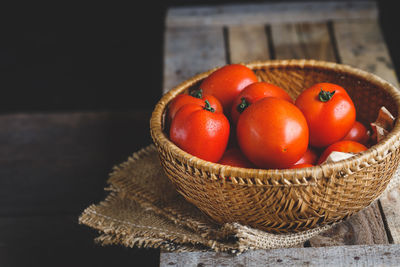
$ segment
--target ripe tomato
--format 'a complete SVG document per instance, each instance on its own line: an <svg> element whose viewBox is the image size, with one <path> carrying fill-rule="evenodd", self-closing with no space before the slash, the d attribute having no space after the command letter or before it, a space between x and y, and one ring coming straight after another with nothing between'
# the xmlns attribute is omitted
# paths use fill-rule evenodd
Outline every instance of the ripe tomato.
<svg viewBox="0 0 400 267"><path fill-rule="evenodd" d="M285 100L273 97L267 97L256 102L247 108L240 116L237 125L237 139L241 150L248 159L257 166L261 168L286 168L291 166L300 159L302 155L307 151L309 135L306 119L299 109L293 104Z"/></svg>
<svg viewBox="0 0 400 267"><path fill-rule="evenodd" d="M190 103L199 105L204 106L205 104L205 100L208 100L212 108L214 108L215 112L223 112L223 109L221 104L218 99L211 95L203 94L203 92L201 89L194 91L189 94L181 94L177 96L173 99L169 105L168 109L168 113L167 120L169 125L170 123L179 109L183 106Z"/></svg>
<svg viewBox="0 0 400 267"><path fill-rule="evenodd" d="M302 92L297 98L295 103L303 113L307 120L310 132L310 144L315 147L324 147L342 139L349 131L355 122L356 112L353 102L345 90L345 89L337 85L330 83L318 83Z"/></svg>
<svg viewBox="0 0 400 267"><path fill-rule="evenodd" d="M367 146L366 148L363 144L357 142L348 140L343 140L345 141L339 141L332 144L325 149L318 160L317 164L320 164L324 162L332 151L336 151L348 153L358 153L367 150Z"/></svg>
<svg viewBox="0 0 400 267"><path fill-rule="evenodd" d="M358 142L365 145L368 143L370 137L366 128L363 124L357 121L356 120L354 124L352 127L345 137L341 140L349 140Z"/></svg>
<svg viewBox="0 0 400 267"><path fill-rule="evenodd" d="M303 164L315 164L318 158L318 154L317 153L314 149L310 148L308 148L306 152L303 155L294 165Z"/></svg>
<svg viewBox="0 0 400 267"><path fill-rule="evenodd" d="M300 164L296 164L290 167L289 169L304 168L309 167L313 167L314 165L307 163L302 163Z"/></svg>
<svg viewBox="0 0 400 267"><path fill-rule="evenodd" d="M230 126L228 120L223 113L214 112L207 100L205 107L194 104L187 104L180 108L172 121L170 129L170 138L178 147L191 154L205 160L213 162L218 162L222 156L226 148L229 137Z"/></svg>
<svg viewBox="0 0 400 267"><path fill-rule="evenodd" d="M258 81L257 77L251 69L243 65L239 64L230 64L232 65L227 65L217 70L208 76L201 84L199 88L201 88L205 94L214 95L221 103L225 112L229 112L233 101L240 91L250 84Z"/></svg>
<svg viewBox="0 0 400 267"><path fill-rule="evenodd" d="M249 168L253 168L254 166L242 153L239 148L229 148L231 149L227 149L218 163L220 164L232 166L236 167Z"/></svg>
<svg viewBox="0 0 400 267"><path fill-rule="evenodd" d="M250 105L263 98L268 97L274 97L281 98L290 102L293 103L292 99L286 91L279 87L269 83L265 82L255 82L245 87L239 94L235 99L232 105L231 110L231 118L232 122L236 124L240 114Z"/></svg>

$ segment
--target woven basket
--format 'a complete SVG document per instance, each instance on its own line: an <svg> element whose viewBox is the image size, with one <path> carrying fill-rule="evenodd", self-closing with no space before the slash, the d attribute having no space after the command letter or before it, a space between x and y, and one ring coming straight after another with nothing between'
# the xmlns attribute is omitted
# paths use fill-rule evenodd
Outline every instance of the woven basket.
<svg viewBox="0 0 400 267"><path fill-rule="evenodd" d="M158 151L161 162L166 174L183 196L218 223L238 222L245 225L275 233L297 232L336 222L346 218L367 206L383 192L399 164L400 124L396 121L394 128L384 140L367 150L347 160L317 166L309 168L280 170L250 169L226 166L202 160L185 152L172 143L164 131L164 119L168 103L177 95L197 87L201 81L216 69L216 68L185 81L163 96L154 109L151 120L151 134ZM347 90L356 107L358 120L366 125L376 120L379 108L384 105L395 117L399 114L400 102L400 94L394 86L374 75L345 65L313 60L276 60L245 64L254 71L260 80L270 82L284 89L295 99L301 91L318 82L332 82L340 85Z"/></svg>

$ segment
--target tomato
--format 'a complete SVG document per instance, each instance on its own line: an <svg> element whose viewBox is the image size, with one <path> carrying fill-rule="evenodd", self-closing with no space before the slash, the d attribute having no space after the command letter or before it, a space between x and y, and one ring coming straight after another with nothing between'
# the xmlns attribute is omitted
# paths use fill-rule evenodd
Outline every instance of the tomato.
<svg viewBox="0 0 400 267"><path fill-rule="evenodd" d="M203 90L204 93L215 96L221 103L225 112L230 111L231 105L235 98L246 86L250 84L258 81L257 77L251 69L243 65L239 64L231 64L218 69L203 80L199 87Z"/></svg>
<svg viewBox="0 0 400 267"><path fill-rule="evenodd" d="M344 141L339 141L332 144L325 149L318 160L317 164L320 164L324 162L328 157L331 152L334 151L349 153L358 153L367 150L367 146L366 148L363 144L353 141L347 140L342 140Z"/></svg>
<svg viewBox="0 0 400 267"><path fill-rule="evenodd" d="M285 100L273 97L267 97L256 102L243 111L239 118L237 125L237 138L239 146L244 155L253 163L260 168L286 168L291 166L300 159L307 149L309 136L307 122L303 114L295 105Z"/></svg>
<svg viewBox="0 0 400 267"><path fill-rule="evenodd" d="M289 169L305 168L309 167L313 167L314 165L307 163L302 163L300 164L296 164L290 167Z"/></svg>
<svg viewBox="0 0 400 267"><path fill-rule="evenodd" d="M345 90L345 89L337 85L330 83L318 83L302 92L297 98L295 103L303 113L307 120L310 133L310 145L316 147L325 147L333 143L342 139L349 131L354 124L356 116L356 111L353 102Z"/></svg>
<svg viewBox="0 0 400 267"><path fill-rule="evenodd" d="M303 155L294 165L303 164L315 164L318 158L318 154L317 153L314 149L310 148L308 148L306 152Z"/></svg>
<svg viewBox="0 0 400 267"><path fill-rule="evenodd" d="M208 161L214 162L218 162L221 158L226 148L228 142L230 129L229 121L228 120L223 113L214 112L207 100L206 105L202 106L194 104L187 104L180 108L172 121L170 129L170 140L183 150L195 156Z"/></svg>
<svg viewBox="0 0 400 267"><path fill-rule="evenodd" d="M171 124L170 123L179 109L183 106L187 104L195 104L204 106L205 104L205 100L208 100L212 108L214 108L215 112L223 112L223 109L221 104L218 99L211 95L203 94L203 93L202 89L194 91L190 94L181 94L177 96L173 99L169 105L168 110L168 117L167 115L168 124Z"/></svg>
<svg viewBox="0 0 400 267"><path fill-rule="evenodd" d="M231 149L227 149L218 163L220 164L232 166L236 167L249 168L253 168L254 166L242 153L239 148L229 148Z"/></svg>
<svg viewBox="0 0 400 267"><path fill-rule="evenodd" d="M365 145L368 143L370 137L368 133L367 128L361 123L357 121L356 120L353 126L347 134L342 140L349 140L358 142Z"/></svg>
<svg viewBox="0 0 400 267"><path fill-rule="evenodd" d="M268 97L274 97L281 98L290 102L293 103L292 99L286 91L279 87L269 83L265 82L256 82L249 85L243 89L235 99L232 105L231 110L231 118L232 122L236 123L240 114L250 105L263 98Z"/></svg>

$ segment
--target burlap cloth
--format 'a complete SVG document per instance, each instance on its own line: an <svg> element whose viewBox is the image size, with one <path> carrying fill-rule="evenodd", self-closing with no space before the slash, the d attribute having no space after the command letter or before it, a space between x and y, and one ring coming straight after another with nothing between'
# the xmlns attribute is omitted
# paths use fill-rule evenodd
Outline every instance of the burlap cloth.
<svg viewBox="0 0 400 267"><path fill-rule="evenodd" d="M133 154L126 162L114 167L108 181L110 193L106 199L98 204L92 205L85 209L79 218L79 222L98 230L101 234L94 240L103 245L118 244L130 247L143 247L160 248L167 251L194 251L205 250L224 251L237 254L250 249L264 249L292 247L302 243L314 236L329 229L333 225L329 225L294 234L272 234L235 223L231 223L220 226L215 224L203 213L177 193L173 185L164 174L155 147L151 145ZM398 170L386 190L389 190L398 185L400 180Z"/></svg>

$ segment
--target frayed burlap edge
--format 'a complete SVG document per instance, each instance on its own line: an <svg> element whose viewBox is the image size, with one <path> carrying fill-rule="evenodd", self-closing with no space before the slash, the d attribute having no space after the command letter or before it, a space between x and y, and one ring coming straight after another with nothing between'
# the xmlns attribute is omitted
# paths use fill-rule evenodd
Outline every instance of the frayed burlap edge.
<svg viewBox="0 0 400 267"><path fill-rule="evenodd" d="M329 229L334 225L327 225L299 233L287 234L272 234L235 223L226 224L219 228L196 221L171 208L163 209L158 208L157 203L157 198L131 182L122 175L124 168L150 154L156 152L154 145L150 145L133 154L128 160L118 166L114 167L109 180L111 186L107 189L113 192L102 202L98 206L106 206L110 203L117 197L127 197L131 200L135 201L143 208L158 215L165 217L172 222L183 227L186 227L194 231L193 236L199 235L197 237L208 239L200 241L196 238L192 239L187 236L180 237L177 233L169 235L151 232L151 230L144 231L139 229L132 231L126 231L127 226L133 227L129 221L118 220L119 227L115 228L116 219L104 215L96 211L96 205L92 205L85 210L79 219L80 223L84 224L103 232L95 241L102 245L119 244L129 247L143 247L160 248L167 251L193 251L206 250L205 247L217 251L226 251L234 253L240 253L249 249L265 249L291 247L304 242L314 236ZM389 185L383 194L396 187L400 184L399 170L397 170ZM236 240L235 244L227 244L223 242L229 240ZM214 236L215 240L209 239L210 236Z"/></svg>
<svg viewBox="0 0 400 267"><path fill-rule="evenodd" d="M181 225L175 225L172 221L170 223L181 229L171 229L166 223L165 227L159 227L152 225L137 223L132 223L132 221L116 218L115 210L120 209L121 202L124 202L124 206L129 213L130 210L125 206L129 206L129 202L134 202L126 198L123 198L116 192L112 190L105 200L96 205L91 205L85 209L79 218L79 223L84 224L103 233L94 241L102 245L119 244L127 247L160 248L169 251L189 251L207 250L211 249L217 251L237 253L239 249L238 244L223 243L219 241L205 238L187 229L183 229ZM163 218L157 218L154 213L155 220L162 222ZM146 213L153 212L146 210Z"/></svg>

